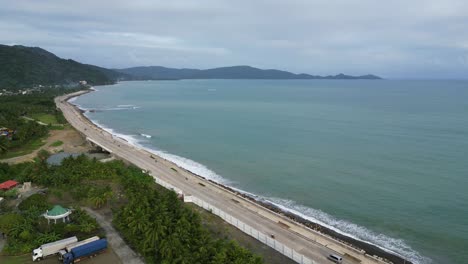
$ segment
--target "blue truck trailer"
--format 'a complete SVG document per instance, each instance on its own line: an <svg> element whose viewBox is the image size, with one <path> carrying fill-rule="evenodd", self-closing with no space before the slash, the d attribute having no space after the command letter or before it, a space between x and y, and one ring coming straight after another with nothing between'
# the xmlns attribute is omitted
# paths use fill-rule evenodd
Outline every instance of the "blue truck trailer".
<svg viewBox="0 0 468 264"><path fill-rule="evenodd" d="M105 239L98 239L100 240L93 241L88 243L74 248L69 251L71 252L66 253L63 257L63 264L70 264L75 263L85 258L89 257L94 256L101 253L107 249L107 240Z"/></svg>

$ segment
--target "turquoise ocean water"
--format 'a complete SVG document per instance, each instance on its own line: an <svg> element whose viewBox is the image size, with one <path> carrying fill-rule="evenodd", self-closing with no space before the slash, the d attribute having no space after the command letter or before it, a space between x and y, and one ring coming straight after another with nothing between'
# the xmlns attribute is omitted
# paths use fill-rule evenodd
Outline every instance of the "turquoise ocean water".
<svg viewBox="0 0 468 264"><path fill-rule="evenodd" d="M84 109L96 109L85 114L98 124L123 136L132 142L146 147L201 175L256 195L356 238L367 241L406 257L417 263L468 263L468 82L456 81L272 80L185 80L181 81L151 81L123 82L116 85L96 87L98 91L79 97L74 102Z"/></svg>

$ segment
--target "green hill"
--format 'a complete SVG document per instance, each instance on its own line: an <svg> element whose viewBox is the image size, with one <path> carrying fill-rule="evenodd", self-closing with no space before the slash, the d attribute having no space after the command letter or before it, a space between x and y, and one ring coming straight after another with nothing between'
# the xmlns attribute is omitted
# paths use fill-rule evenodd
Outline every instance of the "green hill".
<svg viewBox="0 0 468 264"><path fill-rule="evenodd" d="M13 88L30 87L33 85L62 85L75 84L81 80L85 80L92 85L99 85L112 83L119 78L126 78L125 74L120 73L107 69L91 65L83 64L70 59L63 59L43 49L36 47L14 46L0 45L0 88Z"/></svg>

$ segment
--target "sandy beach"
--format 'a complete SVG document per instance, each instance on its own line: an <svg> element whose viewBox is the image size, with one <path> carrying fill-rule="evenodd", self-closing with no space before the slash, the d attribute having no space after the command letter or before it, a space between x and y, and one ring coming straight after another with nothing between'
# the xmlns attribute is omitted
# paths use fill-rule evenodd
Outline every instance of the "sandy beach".
<svg viewBox="0 0 468 264"><path fill-rule="evenodd" d="M124 139L117 137L98 127L85 117L77 107L67 102L70 98L78 96L92 91L88 90L62 96L55 99L56 106L61 109L65 117L72 126L89 140L97 144L117 157L135 165L147 171L151 175L168 183L180 190L186 196L193 195L216 207L221 208L250 226L266 234L270 234L275 240L284 244L317 263L332 263L326 258L330 254L338 254L344 256L344 263L388 263L379 258L371 256L377 255L390 260L395 263L401 263L405 261L397 256L384 251L372 245L343 236L333 231L285 212L270 204L262 204L250 197L227 187L203 178L172 163L146 150L132 145Z"/></svg>

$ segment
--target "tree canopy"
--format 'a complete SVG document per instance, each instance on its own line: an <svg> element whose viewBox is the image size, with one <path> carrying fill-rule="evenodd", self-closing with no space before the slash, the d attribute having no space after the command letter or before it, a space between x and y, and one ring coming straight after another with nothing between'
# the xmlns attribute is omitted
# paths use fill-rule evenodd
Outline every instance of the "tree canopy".
<svg viewBox="0 0 468 264"><path fill-rule="evenodd" d="M202 224L198 213L184 204L174 191L170 191L156 184L151 176L142 172L139 168L126 166L122 161L102 162L82 156L65 158L60 166L49 166L44 160L33 163L11 166L5 165L0 166L0 172L14 173L19 181L28 181L55 189L65 190L77 200L87 203L97 208L113 200L113 224L128 243L144 257L147 263L186 263L215 264L220 263L256 264L263 263L262 259L234 242L223 239L216 239ZM31 196L18 207L23 211L43 211L45 204L41 200L41 196ZM73 230L81 232L90 232L96 228L94 222L83 220L74 211L73 216L76 222ZM30 224L24 229L31 233L36 242L44 237L36 232L29 231ZM10 218L26 217L22 214L18 216L8 216L5 220L8 227L12 222ZM24 230L15 234L19 236ZM54 231L62 235L63 232Z"/></svg>

